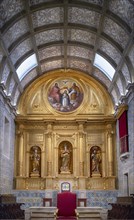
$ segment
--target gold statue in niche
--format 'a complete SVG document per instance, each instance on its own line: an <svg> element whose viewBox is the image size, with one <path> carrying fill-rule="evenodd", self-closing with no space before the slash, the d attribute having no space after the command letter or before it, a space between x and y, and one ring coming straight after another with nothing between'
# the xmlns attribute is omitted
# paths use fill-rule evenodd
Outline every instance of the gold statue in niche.
<svg viewBox="0 0 134 220"><path fill-rule="evenodd" d="M101 176L101 161L102 163L101 156L101 151L100 147L96 146L93 146L90 151L91 153L90 152L91 164L91 175L94 176Z"/></svg>
<svg viewBox="0 0 134 220"><path fill-rule="evenodd" d="M40 159L40 153L37 152L40 152L40 148L37 146L33 146L31 150L31 153L30 158L32 162L32 171L30 175L30 176L35 177L39 177L40 173L39 174L40 170L40 161L41 157Z"/></svg>
<svg viewBox="0 0 134 220"><path fill-rule="evenodd" d="M59 170L61 174L70 174L71 172L72 157L71 152L71 148L70 143L64 142L63 142L60 148L59 157L59 165L60 163L59 168Z"/></svg>

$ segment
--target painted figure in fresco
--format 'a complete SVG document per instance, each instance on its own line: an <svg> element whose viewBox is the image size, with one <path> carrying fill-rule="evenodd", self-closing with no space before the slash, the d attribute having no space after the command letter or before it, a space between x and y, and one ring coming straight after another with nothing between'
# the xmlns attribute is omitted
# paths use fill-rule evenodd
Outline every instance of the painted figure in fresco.
<svg viewBox="0 0 134 220"><path fill-rule="evenodd" d="M33 150L33 154L31 156L31 160L33 161L32 164L33 168L32 166L32 171L34 172L38 172L39 171L39 167L40 155L38 153L37 147L34 147Z"/></svg>
<svg viewBox="0 0 134 220"><path fill-rule="evenodd" d="M54 84L49 92L48 97L48 99L52 107L59 111L64 112L68 112L76 109L80 104L83 98L83 94L80 92L80 88L79 88L74 81L72 84L72 86L70 86L70 82L69 82L64 85L63 81L61 79L60 85L63 85L60 88L57 82Z"/></svg>
<svg viewBox="0 0 134 220"><path fill-rule="evenodd" d="M60 103L61 97L60 89L58 85L58 83L54 83L56 84L51 88L50 94L49 92L49 98L50 96L53 100L53 103Z"/></svg>
<svg viewBox="0 0 134 220"><path fill-rule="evenodd" d="M73 104L75 101L76 103L76 99L77 101L80 94L80 90L78 86L77 87L76 83L73 83L72 87L69 89L70 102Z"/></svg>
<svg viewBox="0 0 134 220"><path fill-rule="evenodd" d="M67 146L67 144L65 144L64 147L64 149L61 149L61 156L60 154L62 162L61 169L60 168L61 172L63 171L66 172L71 171L69 170L70 162L70 151Z"/></svg>
<svg viewBox="0 0 134 220"><path fill-rule="evenodd" d="M95 149L93 149L93 151L91 155L92 165L92 173L96 172L94 173L100 173L100 169L99 166L100 168L101 156L99 150Z"/></svg>
<svg viewBox="0 0 134 220"><path fill-rule="evenodd" d="M63 107L64 108L68 108L70 104L70 101L69 96L67 92L67 90L65 90L62 95L61 103Z"/></svg>

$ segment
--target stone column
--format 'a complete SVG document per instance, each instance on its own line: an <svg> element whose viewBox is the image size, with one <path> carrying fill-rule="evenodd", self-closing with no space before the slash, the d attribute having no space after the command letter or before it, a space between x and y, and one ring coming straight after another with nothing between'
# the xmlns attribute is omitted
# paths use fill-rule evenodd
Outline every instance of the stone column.
<svg viewBox="0 0 134 220"><path fill-rule="evenodd" d="M107 136L108 150L107 148L108 152L108 176L113 176L113 149L112 140L112 136L113 132L111 128L113 126L109 125L108 126L108 132Z"/></svg>

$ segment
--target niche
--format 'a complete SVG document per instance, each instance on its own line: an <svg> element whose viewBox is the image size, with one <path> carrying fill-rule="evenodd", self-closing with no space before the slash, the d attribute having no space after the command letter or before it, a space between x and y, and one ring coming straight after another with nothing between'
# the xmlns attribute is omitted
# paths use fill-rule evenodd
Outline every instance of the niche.
<svg viewBox="0 0 134 220"><path fill-rule="evenodd" d="M92 177L98 177L102 176L102 159L101 148L98 146L93 146L92 148L91 146L90 153L90 172Z"/></svg>
<svg viewBox="0 0 134 220"><path fill-rule="evenodd" d="M73 173L73 159L72 161L73 156L72 145L71 143L67 141L64 141L60 143L58 152L59 156L58 154L59 161L58 159L59 165L59 174L69 174Z"/></svg>
<svg viewBox="0 0 134 220"><path fill-rule="evenodd" d="M41 171L41 150L39 146L32 146L30 150L30 164L29 162L30 166L30 177L40 177Z"/></svg>

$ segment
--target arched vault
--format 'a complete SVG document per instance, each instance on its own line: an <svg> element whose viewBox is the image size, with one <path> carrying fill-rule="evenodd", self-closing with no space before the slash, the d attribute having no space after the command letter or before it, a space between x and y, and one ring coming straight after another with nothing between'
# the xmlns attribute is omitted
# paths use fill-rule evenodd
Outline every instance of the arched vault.
<svg viewBox="0 0 134 220"><path fill-rule="evenodd" d="M1 0L0 3L0 86L3 92L9 99L11 105L16 106L19 98L27 86L38 77L51 71L60 69L66 70L70 69L78 71L82 71L102 83L112 97L115 105L119 103L123 97L127 95L129 89L134 83L134 8L134 4L132 0L62 0L55 1L51 0Z"/></svg>

